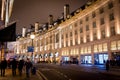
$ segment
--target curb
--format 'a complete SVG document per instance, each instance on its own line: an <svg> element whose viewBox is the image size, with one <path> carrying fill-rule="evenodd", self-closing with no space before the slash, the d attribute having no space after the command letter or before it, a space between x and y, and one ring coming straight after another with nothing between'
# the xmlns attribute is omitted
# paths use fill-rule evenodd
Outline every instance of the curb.
<svg viewBox="0 0 120 80"><path fill-rule="evenodd" d="M48 80L38 69L37 71L38 75L41 80Z"/></svg>

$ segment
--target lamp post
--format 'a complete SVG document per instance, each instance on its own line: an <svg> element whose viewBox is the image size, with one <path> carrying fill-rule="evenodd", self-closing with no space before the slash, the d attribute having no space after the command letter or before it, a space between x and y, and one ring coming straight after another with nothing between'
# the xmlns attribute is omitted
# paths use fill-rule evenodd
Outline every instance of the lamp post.
<svg viewBox="0 0 120 80"><path fill-rule="evenodd" d="M35 37L35 35L33 34L31 34L30 37L32 40L32 48L33 46L33 41ZM33 53L34 49L32 49L32 62L33 60Z"/></svg>

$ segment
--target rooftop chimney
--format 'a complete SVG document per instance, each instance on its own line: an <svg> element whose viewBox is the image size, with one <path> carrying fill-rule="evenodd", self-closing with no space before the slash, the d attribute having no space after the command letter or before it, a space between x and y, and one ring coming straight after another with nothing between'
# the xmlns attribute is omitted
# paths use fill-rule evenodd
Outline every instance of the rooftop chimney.
<svg viewBox="0 0 120 80"><path fill-rule="evenodd" d="M25 37L26 33L26 28L24 26L22 29L22 37Z"/></svg>
<svg viewBox="0 0 120 80"><path fill-rule="evenodd" d="M49 15L48 21L49 25L52 25L53 23L53 15Z"/></svg>
<svg viewBox="0 0 120 80"><path fill-rule="evenodd" d="M35 25L35 31L37 34L39 27L39 22L36 22Z"/></svg>
<svg viewBox="0 0 120 80"><path fill-rule="evenodd" d="M64 19L70 18L69 17L69 12L70 14L69 9L69 5L67 3L64 7Z"/></svg>

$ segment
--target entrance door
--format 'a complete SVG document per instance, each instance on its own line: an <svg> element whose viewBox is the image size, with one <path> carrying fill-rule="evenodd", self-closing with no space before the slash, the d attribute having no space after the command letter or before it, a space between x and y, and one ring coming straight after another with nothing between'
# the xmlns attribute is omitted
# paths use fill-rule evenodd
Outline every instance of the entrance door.
<svg viewBox="0 0 120 80"><path fill-rule="evenodd" d="M91 60L92 62L92 57L90 56L85 56L85 63L87 64L91 64L92 63Z"/></svg>
<svg viewBox="0 0 120 80"><path fill-rule="evenodd" d="M100 54L99 57L99 64L103 64L104 63L104 59L103 54Z"/></svg>

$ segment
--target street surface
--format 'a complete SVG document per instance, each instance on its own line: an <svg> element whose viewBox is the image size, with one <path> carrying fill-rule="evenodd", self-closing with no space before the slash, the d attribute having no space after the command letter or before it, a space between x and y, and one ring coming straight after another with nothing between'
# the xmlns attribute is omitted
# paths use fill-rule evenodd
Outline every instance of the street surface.
<svg viewBox="0 0 120 80"><path fill-rule="evenodd" d="M90 66L86 67L82 66L79 66L74 64L70 65L72 64L68 65L61 65L63 66L52 64L38 64L37 66L38 70L42 75L45 79L46 80L120 80L120 76L118 76L107 74L103 74L100 72L104 71L105 71L105 70L101 68L102 69L96 69Z"/></svg>

